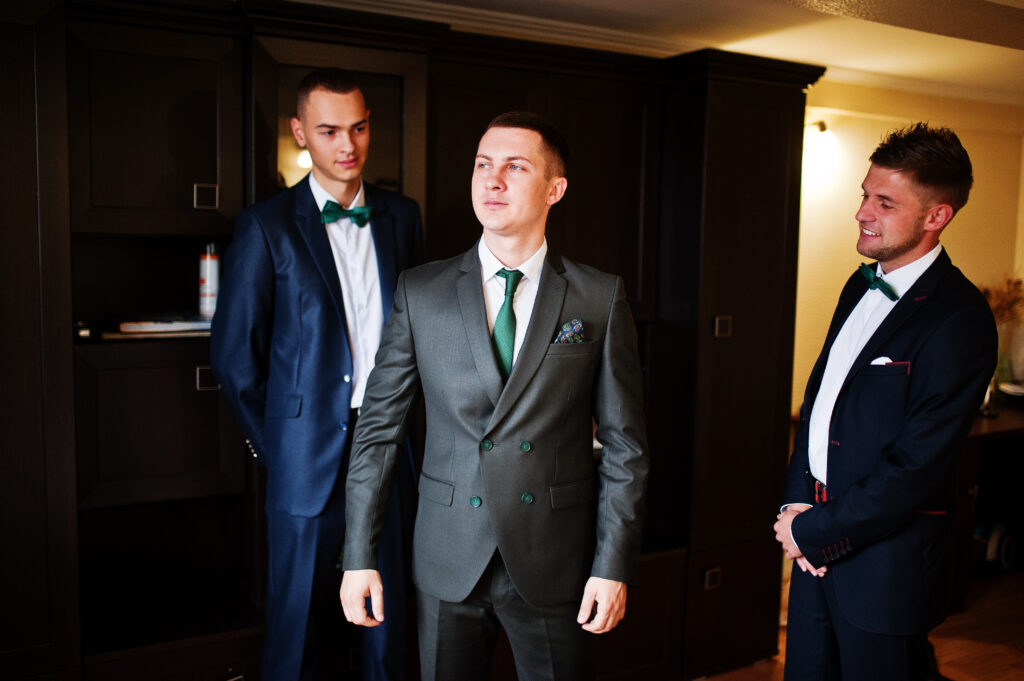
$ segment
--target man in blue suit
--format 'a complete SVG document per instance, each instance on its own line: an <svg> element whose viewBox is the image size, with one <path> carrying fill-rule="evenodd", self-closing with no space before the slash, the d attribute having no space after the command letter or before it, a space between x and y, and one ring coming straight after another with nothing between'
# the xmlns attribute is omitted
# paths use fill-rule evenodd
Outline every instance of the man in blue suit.
<svg viewBox="0 0 1024 681"><path fill-rule="evenodd" d="M853 273L842 292L821 353L809 377L802 412L775 532L787 556L795 559L789 603L785 678L789 681L820 680L921 681L927 677L927 632L942 620L955 478L961 448L995 367L997 339L993 316L981 294L952 263L939 242L940 234L967 199L973 180L970 159L953 131L920 123L891 133L872 154L856 219L859 225L857 252L878 262Z"/></svg>
<svg viewBox="0 0 1024 681"><path fill-rule="evenodd" d="M363 182L362 171L369 145L369 111L350 74L336 69L318 69L299 84L297 114L290 126L299 145L310 150L313 171L295 186L244 211L238 218L235 235L225 258L221 289L211 335L212 366L245 432L252 453L267 469L268 582L263 667L263 681L293 681L340 677L335 662L344 642L337 639L340 608L331 580L344 542L345 476L351 439L384 324L392 306L398 273L420 261L422 246L420 211L414 201ZM391 575L387 626L363 631L363 679L402 679L405 594L401 526L402 506L411 504L414 471L407 451L402 459L380 551L380 563Z"/></svg>

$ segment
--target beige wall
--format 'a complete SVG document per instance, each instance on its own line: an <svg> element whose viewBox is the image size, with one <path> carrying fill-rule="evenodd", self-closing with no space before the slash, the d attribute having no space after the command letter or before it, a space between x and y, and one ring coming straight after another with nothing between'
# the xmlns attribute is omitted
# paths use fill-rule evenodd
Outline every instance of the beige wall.
<svg viewBox="0 0 1024 681"><path fill-rule="evenodd" d="M1024 108L834 83L825 80L808 93L807 123L824 120L834 137L833 146L817 156L821 138L809 133L805 139L798 273L792 410L798 411L806 381L822 344L839 292L852 271L865 259L855 251L858 228L854 218L860 199L860 185L869 166L867 158L887 131L920 120L955 129L972 159L975 181L970 200L943 233L941 241L954 262L979 286L997 282L1004 273L1024 274Z"/></svg>

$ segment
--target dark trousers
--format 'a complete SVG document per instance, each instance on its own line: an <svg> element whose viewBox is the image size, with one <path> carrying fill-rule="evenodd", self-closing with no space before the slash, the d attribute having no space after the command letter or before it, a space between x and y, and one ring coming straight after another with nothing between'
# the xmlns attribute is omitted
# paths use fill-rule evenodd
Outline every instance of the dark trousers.
<svg viewBox="0 0 1024 681"><path fill-rule="evenodd" d="M927 675L926 655L927 641L926 634L906 636L874 633L856 627L844 617L839 607L832 572L821 578L811 576L794 565L790 587L784 681L922 681Z"/></svg>
<svg viewBox="0 0 1024 681"><path fill-rule="evenodd" d="M379 568L384 586L385 622L376 628L358 628L345 622L339 599L339 575L337 564L344 540L345 520L345 476L342 472L324 511L317 517L305 518L267 508L269 562L262 678L266 681L310 681L352 679L348 650L358 637L363 681L399 681L404 678L404 637L406 625L406 564L402 522L411 513L414 484L411 463L396 466L396 476L387 517L379 545Z"/></svg>
<svg viewBox="0 0 1024 681"><path fill-rule="evenodd" d="M468 599L459 603L446 602L417 590L421 673L422 681L479 681L489 679L494 648L499 626L503 627L510 641L519 681L581 681L595 677L589 651L590 637L575 620L580 606L578 601L547 608L531 606L519 596L500 556L497 552Z"/></svg>

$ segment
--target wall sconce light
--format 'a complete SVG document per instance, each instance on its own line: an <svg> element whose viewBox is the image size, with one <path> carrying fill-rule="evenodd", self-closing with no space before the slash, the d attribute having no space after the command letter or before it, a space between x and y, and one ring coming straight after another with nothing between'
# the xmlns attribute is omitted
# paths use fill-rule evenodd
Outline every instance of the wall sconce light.
<svg viewBox="0 0 1024 681"><path fill-rule="evenodd" d="M303 149L296 155L296 163L299 167L304 169L308 169L312 167L312 162L310 154L307 149Z"/></svg>
<svg viewBox="0 0 1024 681"><path fill-rule="evenodd" d="M836 165L839 161L839 148L838 139L823 119L805 124L803 159L803 167L804 189L810 191L820 191L830 183L836 172Z"/></svg>

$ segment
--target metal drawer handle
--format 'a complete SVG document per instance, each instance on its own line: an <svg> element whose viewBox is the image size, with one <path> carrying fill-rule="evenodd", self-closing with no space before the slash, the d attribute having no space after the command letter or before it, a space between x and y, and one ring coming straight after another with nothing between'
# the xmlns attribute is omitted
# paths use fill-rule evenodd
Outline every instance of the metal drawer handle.
<svg viewBox="0 0 1024 681"><path fill-rule="evenodd" d="M220 390L221 386L216 380L209 365L195 366L195 387L196 391L213 391Z"/></svg>
<svg viewBox="0 0 1024 681"><path fill-rule="evenodd" d="M705 571L704 576L704 590L712 590L720 587L722 582L722 571L721 567L717 567Z"/></svg>

